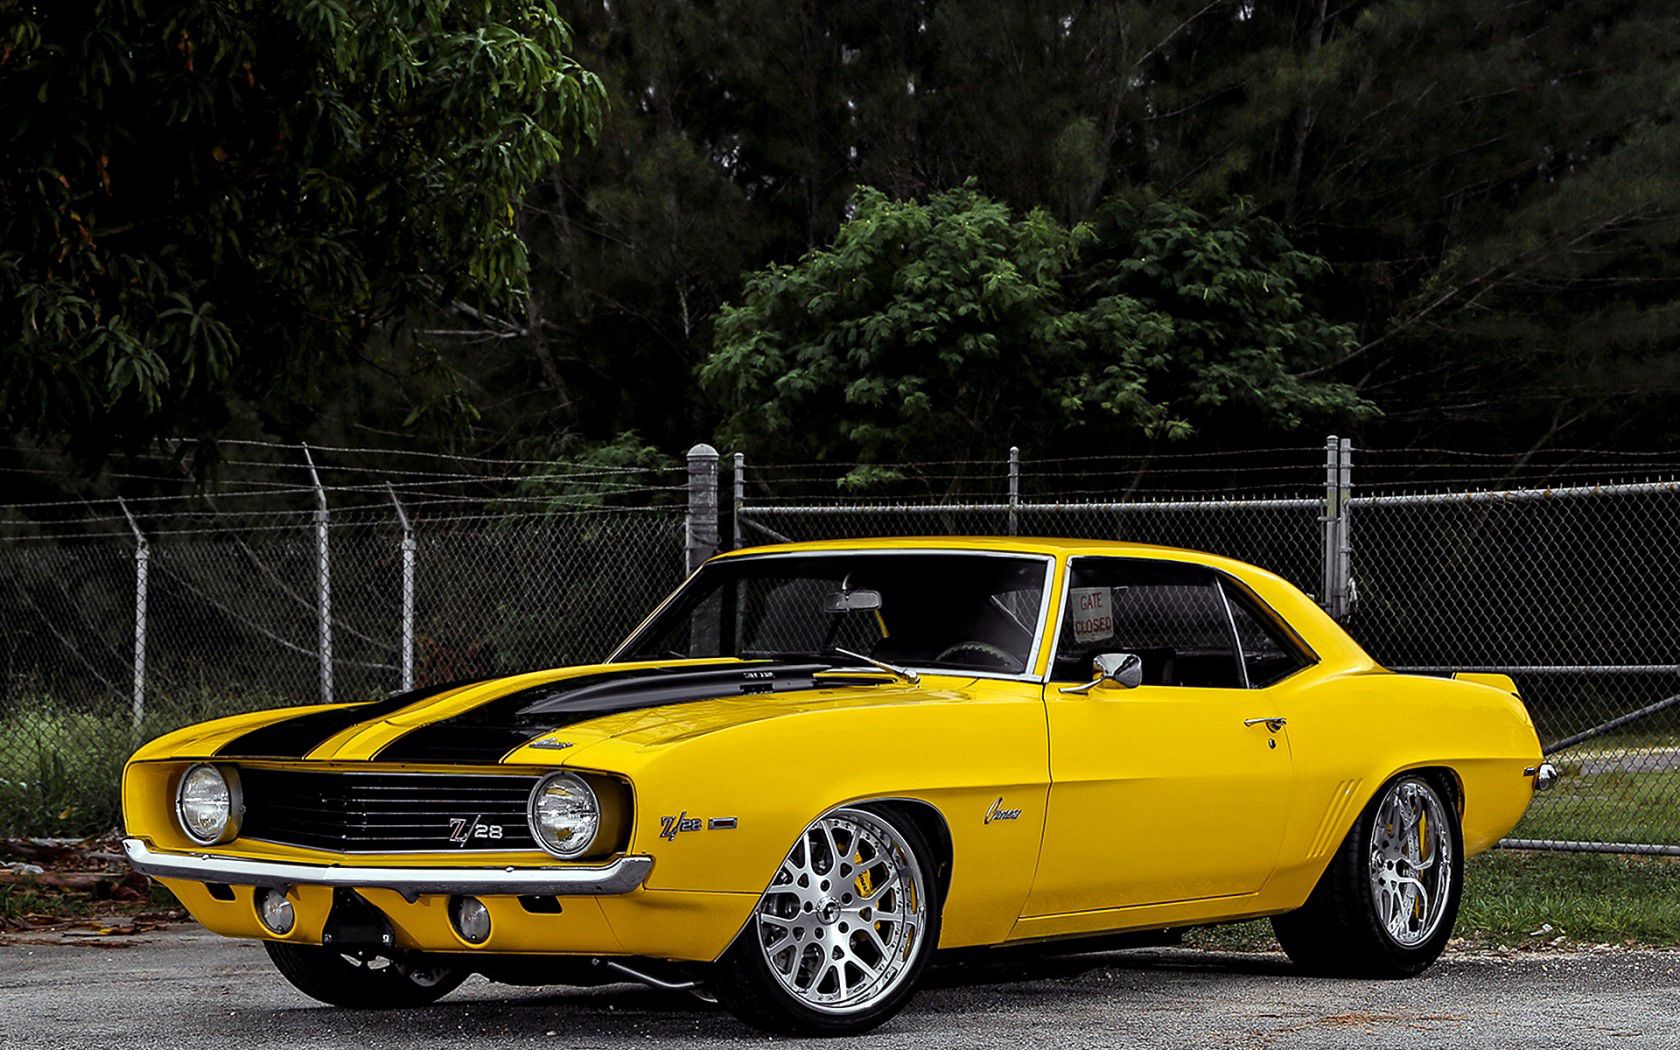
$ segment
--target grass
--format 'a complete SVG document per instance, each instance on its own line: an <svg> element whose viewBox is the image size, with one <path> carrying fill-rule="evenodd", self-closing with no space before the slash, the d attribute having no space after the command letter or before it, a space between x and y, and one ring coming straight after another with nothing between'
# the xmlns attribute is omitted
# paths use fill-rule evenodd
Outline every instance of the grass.
<svg viewBox="0 0 1680 1050"><path fill-rule="evenodd" d="M99 833L115 826L118 819L118 793L122 764L138 743L128 725L100 715L62 710L50 704L31 701L0 718L0 833L30 836L73 836Z"/></svg>
<svg viewBox="0 0 1680 1050"><path fill-rule="evenodd" d="M68 894L40 886L32 880L23 880L0 887L0 928L4 928L8 922L22 919L27 916L84 917L92 914L92 900L85 895Z"/></svg>
<svg viewBox="0 0 1680 1050"><path fill-rule="evenodd" d="M1543 948L1608 944L1655 947L1680 947L1680 858L1494 850L1471 859L1465 870L1465 892L1455 934L1472 947ZM1263 920L1192 930L1185 943L1217 950L1256 951L1276 948L1269 922Z"/></svg>
<svg viewBox="0 0 1680 1050"><path fill-rule="evenodd" d="M204 694L152 698L152 712L138 728L131 724L126 707L119 711L76 709L42 694L15 699L0 715L0 836L82 836L105 833L117 827L120 821L120 773L127 758L140 744L177 727L228 714L280 704L278 697L256 695L236 698Z"/></svg>
<svg viewBox="0 0 1680 1050"><path fill-rule="evenodd" d="M1538 796L1512 835L1522 838L1563 839L1644 844L1680 844L1680 771L1642 772L1610 771L1584 776L1581 761L1567 753L1559 764L1562 775L1552 790ZM1674 746L1671 738L1664 746Z"/></svg>

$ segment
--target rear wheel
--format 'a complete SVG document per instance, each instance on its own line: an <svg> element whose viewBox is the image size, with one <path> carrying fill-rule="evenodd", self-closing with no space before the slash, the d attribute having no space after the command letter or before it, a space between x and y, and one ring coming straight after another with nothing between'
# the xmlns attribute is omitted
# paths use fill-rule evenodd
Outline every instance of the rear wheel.
<svg viewBox="0 0 1680 1050"><path fill-rule="evenodd" d="M467 971L417 955L396 959L380 956L366 958L345 954L328 947L267 941L263 942L273 964L292 985L310 997L335 1006L364 1009L388 1009L428 1005L457 988L467 976Z"/></svg>
<svg viewBox="0 0 1680 1050"><path fill-rule="evenodd" d="M1428 968L1440 955L1452 933L1462 894L1462 836L1455 799L1441 784L1423 774L1404 774L1385 785L1349 833L1304 907L1271 920L1283 949L1300 968L1311 973L1391 977L1410 977Z"/></svg>
<svg viewBox="0 0 1680 1050"><path fill-rule="evenodd" d="M792 847L744 930L719 964L713 988L721 1002L742 1020L764 1030L813 1035L855 1034L876 1027L904 1008L929 963L940 930L931 846L912 823L853 807L829 813L811 825Z"/></svg>

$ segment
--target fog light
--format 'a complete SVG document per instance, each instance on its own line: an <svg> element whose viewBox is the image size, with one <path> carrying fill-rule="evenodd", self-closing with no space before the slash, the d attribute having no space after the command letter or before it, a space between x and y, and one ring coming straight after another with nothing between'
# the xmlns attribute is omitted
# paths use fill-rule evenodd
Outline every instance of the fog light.
<svg viewBox="0 0 1680 1050"><path fill-rule="evenodd" d="M271 932L277 935L286 935L293 929L295 922L295 912L292 904L286 894L274 889L261 889L257 897L258 912L263 925Z"/></svg>
<svg viewBox="0 0 1680 1050"><path fill-rule="evenodd" d="M491 920L487 907L476 897L457 897L452 900L450 910L452 923L457 933L470 944L482 944L489 938L491 927Z"/></svg>

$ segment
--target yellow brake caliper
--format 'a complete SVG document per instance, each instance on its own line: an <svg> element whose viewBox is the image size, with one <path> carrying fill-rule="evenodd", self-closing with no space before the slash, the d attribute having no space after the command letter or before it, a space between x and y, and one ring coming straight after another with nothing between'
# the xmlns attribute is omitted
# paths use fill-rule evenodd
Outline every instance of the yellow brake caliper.
<svg viewBox="0 0 1680 1050"><path fill-rule="evenodd" d="M1417 827L1419 861L1425 863L1428 859L1425 853L1428 841L1427 836L1427 812L1420 812ZM1414 899L1413 910L1414 917L1420 921L1424 918L1423 911L1423 898L1421 893L1416 895ZM1413 871L1413 877L1417 878L1417 873Z"/></svg>

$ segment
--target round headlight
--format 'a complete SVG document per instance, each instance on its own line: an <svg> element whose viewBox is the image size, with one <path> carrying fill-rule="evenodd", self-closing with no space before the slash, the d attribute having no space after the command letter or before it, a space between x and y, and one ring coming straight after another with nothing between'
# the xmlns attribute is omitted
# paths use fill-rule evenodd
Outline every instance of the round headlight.
<svg viewBox="0 0 1680 1050"><path fill-rule="evenodd" d="M199 764L188 769L181 779L177 791L176 806L179 823L187 835L199 844L213 844L227 841L235 837L240 806L237 783L213 765Z"/></svg>
<svg viewBox="0 0 1680 1050"><path fill-rule="evenodd" d="M546 851L563 858L575 857L586 851L595 839L600 827L600 809L595 793L581 778L569 773L556 773L543 778L533 789L528 809L528 821L533 837Z"/></svg>

